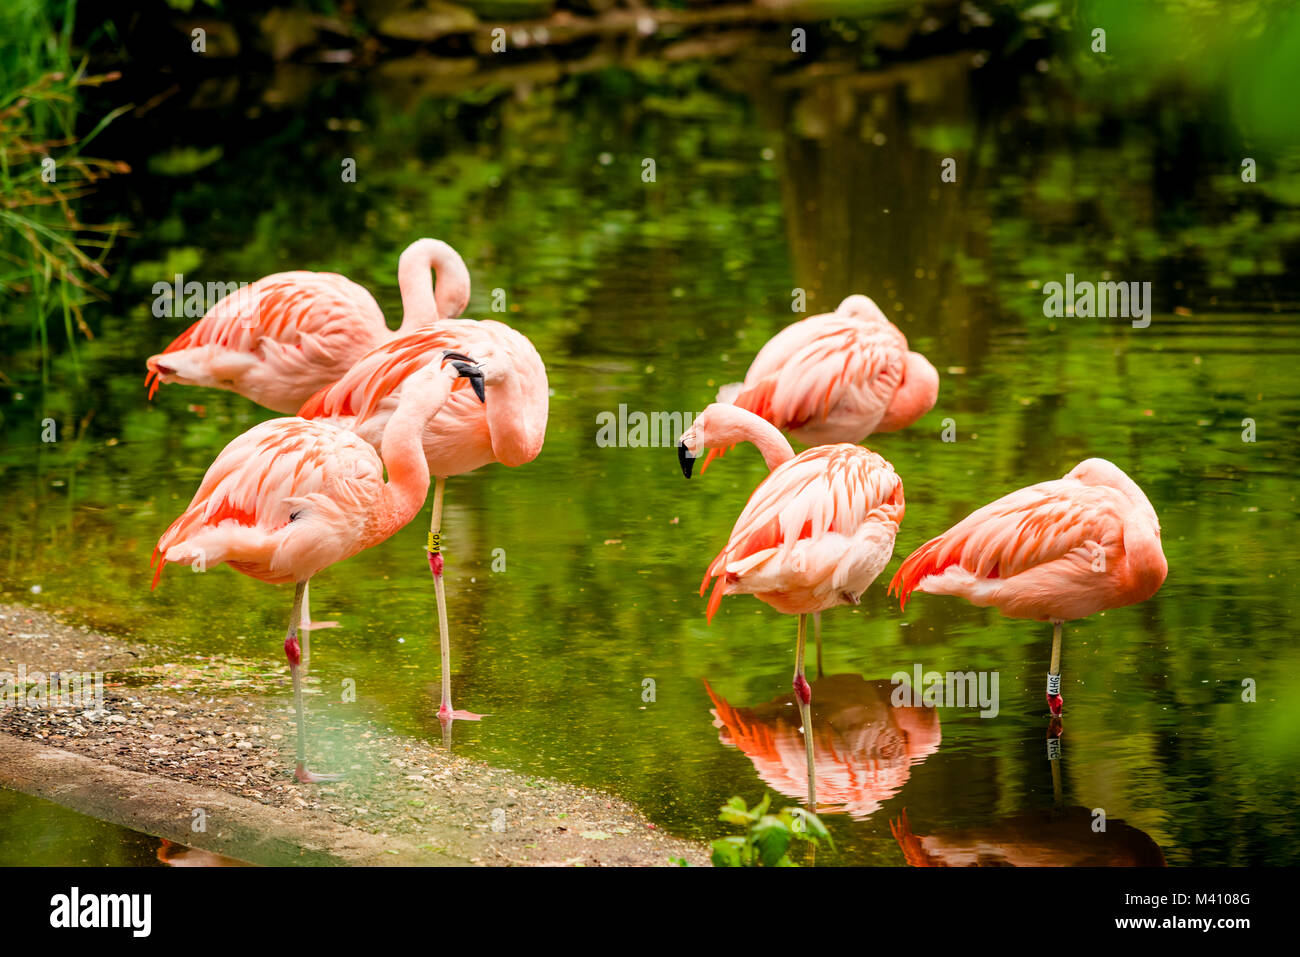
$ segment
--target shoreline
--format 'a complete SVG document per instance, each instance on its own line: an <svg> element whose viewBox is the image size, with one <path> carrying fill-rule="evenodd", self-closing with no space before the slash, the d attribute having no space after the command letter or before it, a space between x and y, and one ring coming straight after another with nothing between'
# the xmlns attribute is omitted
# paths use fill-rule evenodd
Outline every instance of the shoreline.
<svg viewBox="0 0 1300 957"><path fill-rule="evenodd" d="M681 859L698 866L709 863L708 845L666 835L625 800L597 790L526 775L455 755L422 740L392 733L363 718L347 721L340 735L356 744L343 781L313 786L299 785L292 777L293 722L286 669L225 657L176 659L162 650L61 621L54 612L22 605L0 604L0 670L105 672L103 713L72 707L0 708L0 785L148 834L256 864L543 866L669 866ZM192 830L196 810L202 809L207 829ZM336 767L326 749L321 767Z"/></svg>

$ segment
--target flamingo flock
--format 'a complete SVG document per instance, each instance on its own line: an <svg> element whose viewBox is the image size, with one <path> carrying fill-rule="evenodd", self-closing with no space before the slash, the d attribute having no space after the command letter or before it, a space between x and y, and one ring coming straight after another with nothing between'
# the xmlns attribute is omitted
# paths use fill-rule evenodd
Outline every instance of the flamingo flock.
<svg viewBox="0 0 1300 957"><path fill-rule="evenodd" d="M431 477L420 439L427 423L443 409L452 395L452 379L436 361L414 374L385 431L379 455L362 437L336 424L295 417L278 418L257 425L228 444L209 469L189 506L162 535L154 552L155 584L168 562L205 568L225 563L236 570L272 584L295 582L296 590L284 647L291 671L298 722L296 777L306 784L328 779L307 770L298 623L304 592L311 577L323 569L388 539L412 520L426 499ZM482 400L481 372L464 357L450 351L444 354L456 376L474 379L477 397Z"/></svg>
<svg viewBox="0 0 1300 957"><path fill-rule="evenodd" d="M196 385L233 391L273 411L292 415L320 389L335 382L365 355L387 341L423 330L442 319L457 318L463 311L470 297L470 274L461 256L445 242L423 238L410 245L399 258L398 274L403 312L401 324L396 333L388 327L379 305L365 288L340 275L326 272L294 271L269 275L220 300L197 322L146 363L150 399L162 384ZM439 276L436 290L430 280L430 269Z"/></svg>
<svg viewBox="0 0 1300 957"><path fill-rule="evenodd" d="M890 561L905 507L902 481L888 460L856 444L874 433L901 429L931 410L937 399L940 378L930 361L908 349L905 337L866 296L852 295L833 312L788 325L761 348L742 384L727 386L682 436L677 453L684 475L691 478L694 459L707 449L704 465L733 445L751 441L760 451L771 473L756 487L723 548L707 569L701 594L716 581L705 612L710 622L724 594L749 593L781 612L799 615L793 687L803 722L808 806L817 809L810 687L804 673L806 615L814 615L819 676L821 672L820 612L839 605L854 604ZM1168 574L1156 514L1143 492L1121 469L1104 459L1085 460L1063 478L1015 491L980 509L906 558L889 586L903 610L912 591L958 596L1011 617L1053 621L1054 633L1046 696L1053 717L1061 715L1060 658L1063 622L1149 599ZM807 442L820 443L795 457L782 429Z"/></svg>
<svg viewBox="0 0 1300 957"><path fill-rule="evenodd" d="M302 687L308 581L320 570L387 539L415 518L434 486L427 555L436 598L441 668L440 720L480 718L452 707L449 616L444 584L443 518L446 480L494 462L513 467L534 461L545 442L549 388L543 360L527 337L501 322L459 319L469 300L470 278L463 259L445 242L422 238L403 251L397 268L404 315L393 332L367 290L340 275L302 271L273 274L225 298L147 364L150 398L163 383L228 389L289 417L263 422L230 442L209 469L189 506L163 533L154 552L155 584L168 562L207 568L222 564L269 583L295 583L285 643L298 721L295 777L306 784L328 778L307 769ZM702 580L710 623L725 596L748 594L797 620L792 688L800 712L809 808L817 807L812 691L804 666L810 615L821 677L821 612L857 603L890 563L905 509L903 480L889 461L860 443L874 435L904 429L932 410L939 396L939 372L867 296L851 295L831 313L795 321L762 346L741 383L724 387L679 438L678 459L685 478L742 442L756 446L770 472L754 489ZM1060 479L1029 485L985 505L905 558L888 587L903 609L914 592L960 597L1009 617L1052 622L1053 639L1046 698L1052 716L1062 714L1060 670L1063 623L1151 598L1167 576L1156 511L1138 485L1113 463L1089 457ZM798 455L784 432L809 447Z"/></svg>
<svg viewBox="0 0 1300 957"><path fill-rule="evenodd" d="M155 588L166 562L183 563L205 570L220 564L272 583L296 582L293 616L284 645L294 683L299 745L295 774L304 784L324 779L306 769L301 674L307 663L307 584L319 570L389 538L413 519L426 500L431 477L437 478L427 552L437 600L442 686L439 721L481 717L451 708L449 620L443 579L442 510L446 479L496 461L512 467L532 461L543 447L550 396L544 365L528 338L500 322L459 320L470 295L469 271L455 249L437 239L420 239L403 251L397 268L404 316L397 332L389 330L375 301L362 287L339 275L302 271L274 274L222 299L160 354L149 358L146 382L152 397L161 382L230 389L276 411L297 411L296 416L259 424L229 444L207 472L189 508L163 534L154 552ZM442 360L473 385L469 391L451 387Z"/></svg>

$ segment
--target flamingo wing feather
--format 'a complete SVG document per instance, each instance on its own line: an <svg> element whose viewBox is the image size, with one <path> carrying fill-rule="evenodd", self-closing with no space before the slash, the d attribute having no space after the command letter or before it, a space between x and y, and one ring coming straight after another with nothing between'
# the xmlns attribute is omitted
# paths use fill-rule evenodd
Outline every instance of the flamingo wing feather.
<svg viewBox="0 0 1300 957"><path fill-rule="evenodd" d="M851 566L843 553L845 544L861 536L865 527L879 524L883 530L880 545L888 550L904 512L903 485L890 464L876 453L856 445L842 444L812 448L774 470L755 490L735 524L726 545L709 566L700 590L702 595L713 578L718 580L709 604L709 618L719 605L726 584L779 556L799 574L826 577L835 588ZM796 555L796 545L805 546ZM827 549L818 549L826 541Z"/></svg>
<svg viewBox="0 0 1300 957"><path fill-rule="evenodd" d="M261 423L229 443L208 469L188 508L162 534L152 556L155 587L172 547L196 540L200 533L220 528L246 542L263 541L271 548L271 535L291 522L295 510L309 505L339 513L347 526L346 515L363 514L383 479L381 463L371 447L354 434L327 424L295 418L280 418ZM205 553L205 565L227 560L224 551L216 545Z"/></svg>
<svg viewBox="0 0 1300 957"><path fill-rule="evenodd" d="M337 378L360 356L390 334L378 305L367 290L341 275L326 272L292 271L268 275L221 298L200 318L148 362L146 381L151 399L162 382L175 381L233 389L269 407L288 412L318 387Z"/></svg>
<svg viewBox="0 0 1300 957"><path fill-rule="evenodd" d="M890 594L898 594L902 607L925 578L940 574L946 569L956 565L980 579L1009 579L1028 570L1062 558L1079 549L1099 546L1108 552L1122 541L1124 501L1117 491L1103 486L1086 486L1071 479L1058 479L1023 488L985 505L908 556L890 583Z"/></svg>

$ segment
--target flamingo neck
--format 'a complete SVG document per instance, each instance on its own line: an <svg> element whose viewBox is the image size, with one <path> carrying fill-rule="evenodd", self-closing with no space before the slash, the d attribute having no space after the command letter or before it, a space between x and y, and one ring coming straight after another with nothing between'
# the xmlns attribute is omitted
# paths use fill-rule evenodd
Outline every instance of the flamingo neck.
<svg viewBox="0 0 1300 957"><path fill-rule="evenodd" d="M404 314L398 335L406 335L423 328L440 319L455 318L461 314L468 302L470 291L470 277L464 261L454 249L440 240L420 239L408 246L399 259L398 276Z"/></svg>
<svg viewBox="0 0 1300 957"><path fill-rule="evenodd" d="M381 445L381 456L388 475L378 507L374 529L376 541L382 541L409 523L418 513L427 497L430 481L428 462L423 450L422 437L425 425L445 402L451 385L449 379L440 401L430 402L428 387L408 380L402 391L398 406L385 427Z"/></svg>
<svg viewBox="0 0 1300 957"><path fill-rule="evenodd" d="M1144 601L1156 593L1166 579L1168 567L1162 548L1159 520L1148 498L1142 490L1129 476L1121 472L1122 481L1116 483L1132 503L1132 511L1124 526L1124 552L1131 585L1136 601Z"/></svg>
<svg viewBox="0 0 1300 957"><path fill-rule="evenodd" d="M775 427L771 427L772 434L753 439L753 442L763 456L766 465L771 472L794 457L793 449L788 441Z"/></svg>
<svg viewBox="0 0 1300 957"><path fill-rule="evenodd" d="M742 408L731 406L724 410L729 420L725 430L731 434L723 444L728 445L744 442L751 442L762 455L769 471L774 470L794 457L793 448L779 429L758 415Z"/></svg>

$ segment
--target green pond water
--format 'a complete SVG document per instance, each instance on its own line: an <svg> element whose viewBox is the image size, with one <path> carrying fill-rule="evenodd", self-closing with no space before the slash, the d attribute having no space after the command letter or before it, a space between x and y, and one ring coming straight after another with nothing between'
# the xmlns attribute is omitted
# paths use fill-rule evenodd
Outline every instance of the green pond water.
<svg viewBox="0 0 1300 957"><path fill-rule="evenodd" d="M778 85L756 64L609 67L549 84L457 91L395 71L336 75L294 71L193 86L108 130L97 152L126 158L136 171L103 187L95 207L133 224L119 248L110 300L88 310L97 338L42 364L23 333L7 332L0 490L1 593L186 655L223 653L278 663L291 594L222 568L199 576L173 567L151 593L149 551L225 443L270 414L231 394L167 386L147 402L142 365L190 321L152 316L153 284L174 277L237 282L292 267L340 271L371 289L396 321L396 254L419 235L443 237L463 253L475 282L468 317L507 319L538 345L553 388L546 445L538 460L517 470L494 466L449 481L444 529L456 706L489 715L452 729L457 753L622 794L668 832L705 839L725 833L716 810L731 795L799 800L803 752L789 695L796 622L747 597L729 598L708 626L698 582L765 468L751 447L684 481L673 447L603 447L595 441L601 412L698 412L790 320L793 289L807 290L809 312L829 311L849 292L870 294L942 374L937 407L909 429L869 440L903 476L908 507L892 563L981 504L1096 455L1114 460L1142 485L1160 516L1170 577L1152 601L1066 626L1062 756L1049 762L1043 689L1051 627L920 594L903 614L878 581L858 607L824 615L825 679L814 683L814 717L837 849L817 864L905 862L890 825L905 808L912 832L952 847L992 846L1014 861L1120 862L1158 847L1169 864L1283 864L1296 860L1300 651L1294 625L1300 284L1296 280L1300 156L1259 148L1260 182L1241 183L1242 146L1225 103L1193 91L1090 97L1056 72L977 69L978 58L959 51L890 75L825 73ZM314 636L312 669L325 689L354 678L359 701L310 700L317 730L347 715L439 742L434 595L423 553L428 509L400 535L313 580L313 611L342 625ZM922 669L998 672L1000 713L986 720L970 707L912 713L888 707L889 676ZM1152 321L1044 316L1042 285L1078 278L1152 283ZM76 821L50 813L40 853L65 864L82 860ZM143 103L154 88L140 79L121 93ZM43 419L58 421L59 441L41 443ZM99 861L135 864L134 844ZM1112 822L1105 836L1090 830L1093 808ZM940 181L943 158L956 158L957 182ZM347 157L357 160L356 183L339 178Z"/></svg>
<svg viewBox="0 0 1300 957"><path fill-rule="evenodd" d="M0 787L0 866L155 866L186 849L154 837L74 812L54 803Z"/></svg>

